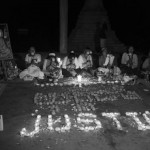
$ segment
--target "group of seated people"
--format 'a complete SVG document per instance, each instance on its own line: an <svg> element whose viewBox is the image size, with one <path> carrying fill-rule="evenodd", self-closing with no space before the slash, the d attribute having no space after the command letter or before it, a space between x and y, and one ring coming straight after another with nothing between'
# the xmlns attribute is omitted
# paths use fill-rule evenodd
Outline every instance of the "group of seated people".
<svg viewBox="0 0 150 150"><path fill-rule="evenodd" d="M86 48L83 53L78 56L80 57L77 57L74 51L71 51L67 56L62 59L58 58L55 53L49 53L47 57L46 57L42 66L43 67L40 67L41 61L41 55L36 53L36 51L34 47L30 47L29 53L27 54L25 58L26 66L27 68L20 73L20 75L19 75L21 79L31 78L31 80L35 78L43 79L48 78L57 78L57 79L65 77L74 77L80 74L87 76L96 76L100 73L105 73L111 71L112 74L117 75L124 73L131 75L136 74L134 75L138 74L138 58L136 54L134 54L134 49L131 45L131 47L129 47L128 52L123 53L120 67L118 64L117 59L118 58L113 55L111 51L110 51L106 48L102 48L102 52L97 61L99 61L99 66L97 67L94 66L92 52L89 48ZM142 68L146 70L150 70L150 54L149 52L149 56L144 62Z"/></svg>
<svg viewBox="0 0 150 150"><path fill-rule="evenodd" d="M91 54L92 53L91 50L87 49L85 50L83 54L82 54L77 58L76 54L72 50L69 55L65 57L61 60L61 59L57 57L55 53L49 53L47 57L45 59L41 70L40 67L39 68L41 61L41 55L36 53L35 49L34 47L30 47L29 53L26 55L25 60L27 68L21 72L19 76L20 76L21 79L31 78L31 80L34 78L44 79L46 77L51 78L55 78L60 79L58 78L66 77L75 76L80 73L84 70L87 71L87 74L90 75L92 66L93 66L93 62Z"/></svg>

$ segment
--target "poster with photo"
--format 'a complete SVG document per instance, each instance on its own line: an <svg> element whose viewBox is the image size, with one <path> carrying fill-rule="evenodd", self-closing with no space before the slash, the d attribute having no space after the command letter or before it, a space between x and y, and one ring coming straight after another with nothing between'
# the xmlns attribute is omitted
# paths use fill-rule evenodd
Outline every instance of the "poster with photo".
<svg viewBox="0 0 150 150"><path fill-rule="evenodd" d="M6 24L0 24L0 60L6 60L13 59L13 55L11 45L9 34L8 25Z"/></svg>

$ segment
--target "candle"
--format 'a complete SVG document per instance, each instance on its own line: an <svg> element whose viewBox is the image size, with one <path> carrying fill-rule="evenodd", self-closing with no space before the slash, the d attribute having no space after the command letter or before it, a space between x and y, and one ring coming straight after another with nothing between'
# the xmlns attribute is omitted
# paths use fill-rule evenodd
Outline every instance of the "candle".
<svg viewBox="0 0 150 150"><path fill-rule="evenodd" d="M59 58L57 58L57 60L60 64L61 59Z"/></svg>
<svg viewBox="0 0 150 150"><path fill-rule="evenodd" d="M77 77L78 82L81 82L82 78L81 74L80 76L79 74Z"/></svg>
<svg viewBox="0 0 150 150"><path fill-rule="evenodd" d="M102 81L102 77L100 75L98 78L99 83L100 82Z"/></svg>

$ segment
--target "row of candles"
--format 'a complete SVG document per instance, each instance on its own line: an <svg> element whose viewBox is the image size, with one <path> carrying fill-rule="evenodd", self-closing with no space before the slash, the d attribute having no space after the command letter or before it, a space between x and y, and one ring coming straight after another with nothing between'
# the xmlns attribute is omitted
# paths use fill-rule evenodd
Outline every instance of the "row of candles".
<svg viewBox="0 0 150 150"><path fill-rule="evenodd" d="M77 123L73 126L76 127L80 130L86 132L94 130L96 131L99 129L103 128L101 123L100 120L97 119L97 116L91 113L79 113L77 117ZM71 121L70 117L66 114L64 116L66 125L65 126L53 128L53 126L57 123L61 122L61 118L59 117L58 119L54 120L52 117L52 115L48 115L48 121L47 125L48 125L47 129L51 131L64 132L69 131L71 128ZM126 112L126 116L129 117L131 117L136 123L138 127L138 130L143 130L141 131L150 130L150 113L149 111L145 111L142 115L144 118L146 122L145 124L141 122L138 116L139 114L136 112ZM40 132L40 127L41 115L38 115L36 120L35 123L34 127L35 127L34 131L30 132L27 131L26 128L24 128L20 131L20 135L23 137L25 136L32 137L36 134ZM102 115L104 117L106 117L110 119L115 123L118 130L124 130L122 126L121 125L120 121L117 119L121 117L120 115L121 114L117 112L111 113L113 112L109 113L103 112ZM95 126L90 125L92 124L95 124Z"/></svg>
<svg viewBox="0 0 150 150"><path fill-rule="evenodd" d="M72 84L77 85L79 85L79 87L82 87L82 85L86 85L84 86L91 84L97 84L95 83L97 82L91 82L85 81L81 75L78 75L76 79L77 80L73 79L72 80L76 81L71 83L70 82L64 83L58 83L58 81L56 81L53 83L48 83L48 82L44 84L45 83L41 83L41 84L36 82L35 85L39 87L43 87L54 86L60 85L58 86L69 85L74 85ZM107 84L113 83L111 84L118 83L120 82L118 80L114 81L106 81L108 82L103 81L102 77L100 75L98 78L98 82L97 83L104 83L102 84L109 83Z"/></svg>

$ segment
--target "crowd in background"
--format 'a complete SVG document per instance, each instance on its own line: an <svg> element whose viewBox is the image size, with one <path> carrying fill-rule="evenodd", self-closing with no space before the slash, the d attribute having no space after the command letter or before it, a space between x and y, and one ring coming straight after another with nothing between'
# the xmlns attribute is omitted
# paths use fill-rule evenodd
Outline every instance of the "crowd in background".
<svg viewBox="0 0 150 150"><path fill-rule="evenodd" d="M78 75L78 74L82 74L82 76L91 76L89 77L95 76L95 77L103 73L104 74L110 73L113 75L126 74L130 76L135 75L140 78L143 78L148 76L150 71L150 52L149 50L147 57L143 60L142 64L141 61L136 53L133 46L129 46L126 51L122 54L120 60L118 57L114 52L109 49L105 47L102 48L98 57L97 56L95 57L91 49L87 47L87 48L84 49L82 53L77 56L77 55L74 51L70 51L67 56L63 58L59 58L55 52L50 52L46 58L45 58L43 63L42 61L42 56L36 52L35 46L31 46L33 47L30 47L28 53L27 52L24 62L25 60L25 69L21 71L17 68L17 63L15 63L15 60L11 61L1 61L0 66L0 75L1 77L3 72L7 72L7 73L11 79L17 77L18 75L21 79L28 80L32 80L36 78L38 79L53 78L58 78L56 79L67 77L74 77ZM10 55L10 49L8 48L7 44L4 39L2 30L0 30L0 58L5 58L9 53ZM5 65L5 68L2 67Z"/></svg>
<svg viewBox="0 0 150 150"><path fill-rule="evenodd" d="M57 78L57 79L65 77L74 77L78 75L78 74L82 74L84 76L97 76L102 73L110 72L114 75L125 74L132 76L130 75L135 75L139 77L139 78L143 78L144 76L143 72L149 74L150 68L150 51L147 57L143 62L141 66L142 67L139 67L140 63L139 62L138 55L136 54L133 46L129 46L131 47L128 47L127 51L123 53L120 60L118 58L113 52L104 47L101 50L100 56L95 58L91 49L89 48L85 48L82 53L77 56L74 51L70 51L68 55L61 59L61 58L57 57L56 53L53 52L49 53L42 64L41 68L41 63L42 59L40 54L36 53L35 47L30 47L29 52L26 56L25 59L26 65L26 69L22 71L18 76L22 79L29 79L33 80L35 78L43 79L48 78Z"/></svg>

